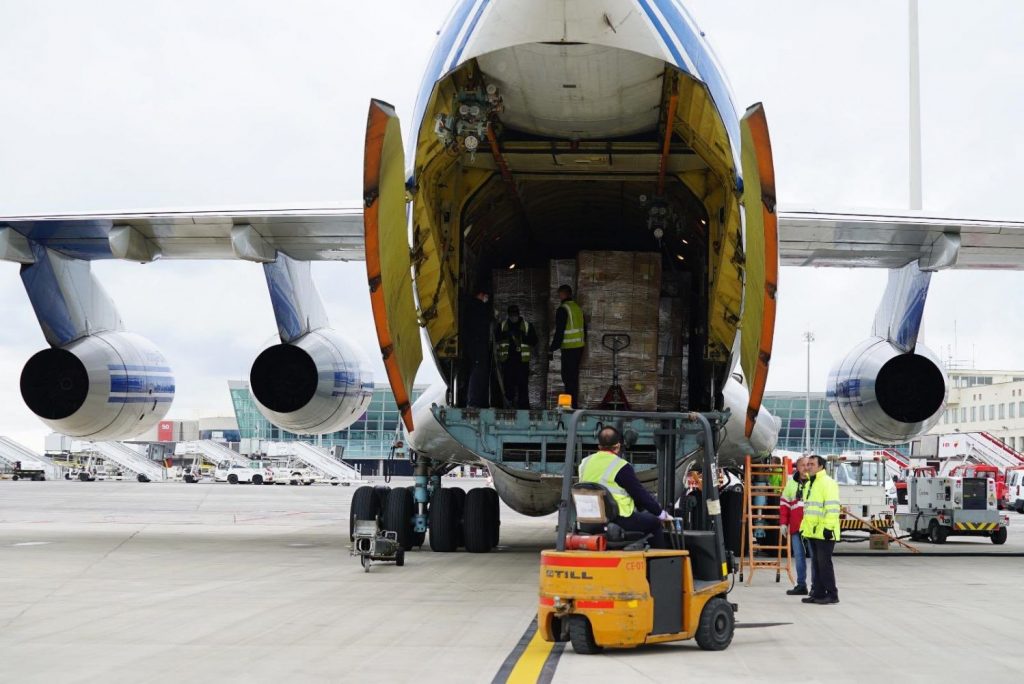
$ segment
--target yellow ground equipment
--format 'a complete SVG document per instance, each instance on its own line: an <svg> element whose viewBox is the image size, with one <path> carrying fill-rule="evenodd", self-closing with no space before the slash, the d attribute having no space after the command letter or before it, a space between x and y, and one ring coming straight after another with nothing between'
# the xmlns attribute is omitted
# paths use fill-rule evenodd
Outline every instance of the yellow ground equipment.
<svg viewBox="0 0 1024 684"><path fill-rule="evenodd" d="M577 456L577 427L582 416L596 411L575 411L569 420L556 550L543 551L541 557L538 630L546 641L570 641L576 653L591 654L606 648L625 648L694 638L704 650L724 650L732 642L736 606L726 599L732 562L725 549L717 488L708 489L708 530L683 530L679 520L673 520L667 533L672 549L647 549L641 534L625 532L612 522L618 514L615 501L603 486L591 484L572 485ZM603 420L612 419L617 423L636 420L661 420L663 443L656 449L659 498L668 511L675 499L677 439L696 435L702 438L704 482L714 482L717 471L714 436L711 423L723 424L724 414L615 412L600 411Z"/></svg>

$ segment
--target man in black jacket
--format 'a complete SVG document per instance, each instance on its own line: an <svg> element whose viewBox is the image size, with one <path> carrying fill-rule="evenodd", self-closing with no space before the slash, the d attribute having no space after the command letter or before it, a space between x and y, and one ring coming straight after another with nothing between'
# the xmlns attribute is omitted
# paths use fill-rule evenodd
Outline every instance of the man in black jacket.
<svg viewBox="0 0 1024 684"><path fill-rule="evenodd" d="M488 292L480 288L473 298L466 300L463 321L463 345L464 357L469 365L467 408L485 408L490 406L491 347L493 315Z"/></svg>

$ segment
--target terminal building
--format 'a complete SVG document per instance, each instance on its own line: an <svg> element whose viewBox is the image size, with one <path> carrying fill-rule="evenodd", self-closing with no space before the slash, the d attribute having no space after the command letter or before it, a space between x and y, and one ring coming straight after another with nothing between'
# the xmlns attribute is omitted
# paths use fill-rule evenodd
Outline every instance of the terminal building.
<svg viewBox="0 0 1024 684"><path fill-rule="evenodd" d="M803 452L807 451L807 433L808 429L807 410L808 393L793 391L765 392L763 404L766 409L780 420L780 429L778 442L776 448L781 450ZM810 448L813 453L824 455L835 455L845 451L871 449L876 446L867 444L851 436L837 424L828 409L828 403L823 392L810 393Z"/></svg>
<svg viewBox="0 0 1024 684"><path fill-rule="evenodd" d="M385 383L375 386L370 404L365 414L347 429L321 436L300 435L285 431L270 423L258 410L247 381L229 381L229 387L240 439L240 451L244 454L260 453L260 442L300 440L321 446L352 465L357 466L364 475L379 475L384 462L388 459L398 434L400 414L389 386ZM411 474L411 466L403 454L398 453L390 472L398 475ZM413 402L427 389L426 385L413 387L412 398Z"/></svg>
<svg viewBox="0 0 1024 684"><path fill-rule="evenodd" d="M929 434L943 434L977 432L985 432L1000 440L1012 449L1019 451L1024 450L1024 371L952 370L948 370L949 392L946 412Z"/></svg>

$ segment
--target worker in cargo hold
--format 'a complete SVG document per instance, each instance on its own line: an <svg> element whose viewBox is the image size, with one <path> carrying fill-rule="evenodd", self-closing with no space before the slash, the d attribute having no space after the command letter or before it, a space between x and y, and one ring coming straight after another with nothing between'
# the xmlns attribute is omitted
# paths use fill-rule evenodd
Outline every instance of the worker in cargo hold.
<svg viewBox="0 0 1024 684"><path fill-rule="evenodd" d="M491 344L494 319L489 292L479 288L475 295L466 301L463 323L463 347L465 358L469 365L467 408L486 408L490 406Z"/></svg>
<svg viewBox="0 0 1024 684"><path fill-rule="evenodd" d="M780 517L781 533L784 540L788 536L791 542L791 553L793 561L796 566L797 580L795 587L787 591L787 595L808 595L807 580L807 560L809 556L809 542L799 533L804 513L803 488L807 481L808 457L800 457L794 465L793 477L788 480L783 490L780 501Z"/></svg>
<svg viewBox="0 0 1024 684"><path fill-rule="evenodd" d="M834 604L839 602L833 563L834 546L840 537L840 500L838 484L825 471L825 459L818 455L810 455L808 459L807 473L809 478L803 486L804 515L800 528L800 535L810 542L813 568L811 595L801 600L805 603Z"/></svg>
<svg viewBox="0 0 1024 684"><path fill-rule="evenodd" d="M598 432L599 451L582 460L578 468L579 481L600 484L609 490L618 507L618 517L611 521L628 531L651 534L650 543L651 548L666 548L662 521L671 520L671 516L641 484L632 466L619 455L621 448L621 435L614 427L605 427Z"/></svg>
<svg viewBox="0 0 1024 684"><path fill-rule="evenodd" d="M513 304L508 307L506 319L502 322L497 335L497 355L502 368L502 373L505 395L509 405L518 409L529 410L529 375L532 350L538 343L537 333L533 325L521 317L519 307Z"/></svg>
<svg viewBox="0 0 1024 684"><path fill-rule="evenodd" d="M561 376L565 393L571 395L573 408L579 408L579 373L585 345L586 332L583 311L573 298L573 291L569 285L563 284L558 289L560 304L555 313L554 335L549 348L550 354L560 349L561 359Z"/></svg>

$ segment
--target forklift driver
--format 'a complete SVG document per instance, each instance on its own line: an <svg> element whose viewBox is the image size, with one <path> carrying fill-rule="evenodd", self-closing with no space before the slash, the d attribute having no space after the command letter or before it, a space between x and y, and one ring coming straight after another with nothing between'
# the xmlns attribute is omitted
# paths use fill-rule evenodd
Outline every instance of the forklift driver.
<svg viewBox="0 0 1024 684"><path fill-rule="evenodd" d="M578 472L580 482L598 483L608 489L618 506L619 517L612 521L627 531L638 532L651 535L650 546L654 548L666 548L661 521L671 520L671 516L642 485L638 479L632 466L618 455L621 449L621 436L614 427L604 427L598 434L599 451L581 461Z"/></svg>

